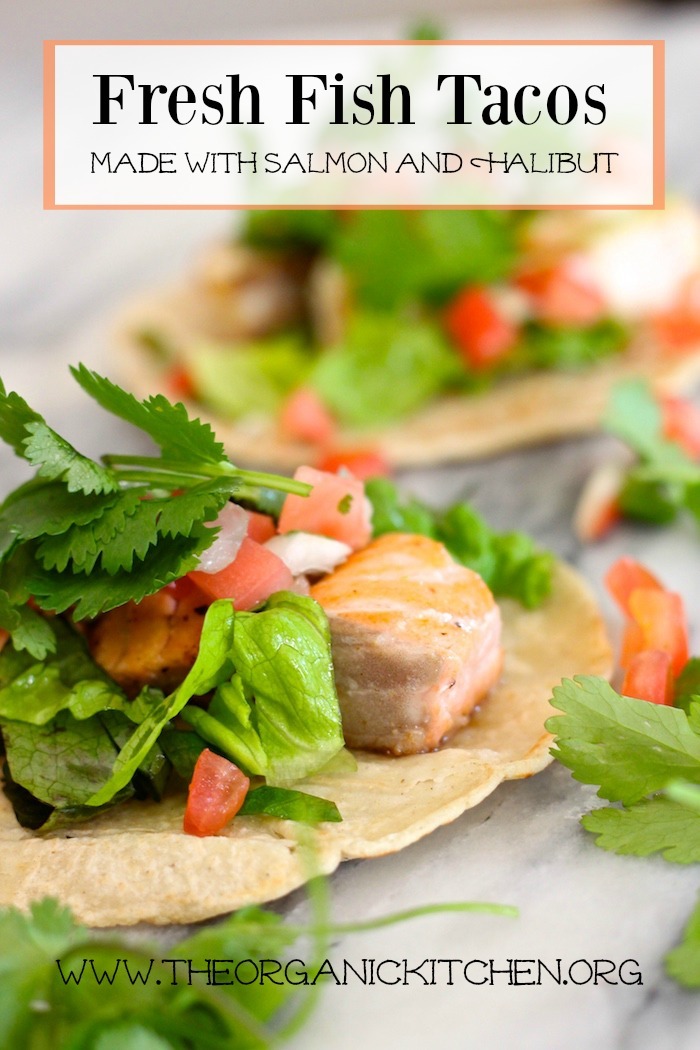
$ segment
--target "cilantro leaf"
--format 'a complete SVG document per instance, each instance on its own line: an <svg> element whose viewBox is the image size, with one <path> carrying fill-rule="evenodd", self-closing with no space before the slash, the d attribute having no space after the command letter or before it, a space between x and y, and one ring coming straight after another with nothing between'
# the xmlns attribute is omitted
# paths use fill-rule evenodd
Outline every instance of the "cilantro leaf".
<svg viewBox="0 0 700 1050"><path fill-rule="evenodd" d="M77 452L75 448L43 422L32 422L25 427L29 435L25 442L24 457L34 466L38 467L38 476L52 480L59 479L65 482L69 492L82 492L88 495L95 493L108 493L118 490L118 483L116 477L112 471Z"/></svg>
<svg viewBox="0 0 700 1050"><path fill-rule="evenodd" d="M698 902L685 928L681 944L668 953L665 959L665 965L668 975L680 984L688 988L695 988L700 987L700 902Z"/></svg>
<svg viewBox="0 0 700 1050"><path fill-rule="evenodd" d="M645 798L628 809L606 807L595 810L581 818L585 829L597 836L597 845L605 849L622 854L645 856L660 852L667 861L686 864L700 862L700 818L697 813L680 803L664 797Z"/></svg>
<svg viewBox="0 0 700 1050"><path fill-rule="evenodd" d="M190 419L182 403L172 404L162 395L152 396L142 402L106 378L82 365L70 369L80 386L105 409L144 431L160 448L165 457L182 458L194 463L220 464L227 461L223 445L216 439L210 426L196 419Z"/></svg>
<svg viewBox="0 0 700 1050"><path fill-rule="evenodd" d="M35 658L40 660L55 649L55 636L52 624L28 605L13 605L7 592L0 588L0 627L11 634L14 647L19 650L26 650Z"/></svg>
<svg viewBox="0 0 700 1050"><path fill-rule="evenodd" d="M46 569L36 560L30 570L26 581L29 591L37 600L42 608L56 612L64 612L73 607L74 620L88 619L130 601L138 601L169 583L185 575L196 567L199 554L210 545L212 531L198 526L191 535L165 539L156 546L149 547L144 557L134 560L130 570L112 574L96 565L90 572L73 572L68 569L62 572Z"/></svg>
<svg viewBox="0 0 700 1050"><path fill-rule="evenodd" d="M554 691L552 705L565 714L548 719L547 728L557 736L552 754L571 770L575 778L584 783L600 785L598 794L602 797L629 805L656 791L662 790L671 779L678 777L700 784L700 737L692 729L685 713L680 710L618 695L605 680L590 676L578 676L572 680L564 680Z"/></svg>
<svg viewBox="0 0 700 1050"><path fill-rule="evenodd" d="M62 809L85 806L94 794L108 779L118 750L98 715L79 721L67 711L63 711L50 721L40 726L2 718L1 725L7 760L12 780L30 792L38 800L58 809ZM128 782L106 801L116 803L132 795L133 791Z"/></svg>
<svg viewBox="0 0 700 1050"><path fill-rule="evenodd" d="M0 439L12 447L17 455L23 457L25 453L24 444L27 437L27 428L29 424L43 422L42 417L28 406L26 401L19 395L13 392L7 393L4 385L0 379Z"/></svg>
<svg viewBox="0 0 700 1050"><path fill-rule="evenodd" d="M30 408L23 398L13 392L8 394L0 382L0 436L20 456L38 468L38 476L50 479L61 479L66 482L69 492L83 492L87 494L114 491L118 487L116 479L111 471L79 453L64 439L49 427L40 415Z"/></svg>
<svg viewBox="0 0 700 1050"><path fill-rule="evenodd" d="M674 692L674 706L678 707L689 713L692 702L700 698L700 658L694 657L689 660L675 681Z"/></svg>
<svg viewBox="0 0 700 1050"><path fill-rule="evenodd" d="M133 489L122 492L102 513L86 522L76 522L61 533L44 535L38 547L37 554L45 568L63 571L70 565L75 570L90 572L104 551L108 549L112 542L125 528L127 519L136 513L143 500L143 490Z"/></svg>

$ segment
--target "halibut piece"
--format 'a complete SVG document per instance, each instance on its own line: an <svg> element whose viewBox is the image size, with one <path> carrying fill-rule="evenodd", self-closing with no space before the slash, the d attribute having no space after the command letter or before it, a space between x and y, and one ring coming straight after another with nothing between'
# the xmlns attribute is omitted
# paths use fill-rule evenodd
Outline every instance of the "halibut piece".
<svg viewBox="0 0 700 1050"><path fill-rule="evenodd" d="M438 747L444 737L463 725L474 708L499 678L503 661L500 612L488 587L477 573L454 562L442 544L423 536L394 533L381 536L311 588L311 593L328 615L332 637L333 661L346 741L349 746L399 755L420 753Z"/></svg>

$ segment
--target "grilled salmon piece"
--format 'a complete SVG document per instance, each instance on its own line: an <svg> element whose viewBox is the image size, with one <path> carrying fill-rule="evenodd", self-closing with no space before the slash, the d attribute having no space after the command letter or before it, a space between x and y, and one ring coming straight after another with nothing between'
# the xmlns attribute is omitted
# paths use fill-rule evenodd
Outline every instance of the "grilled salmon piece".
<svg viewBox="0 0 700 1050"><path fill-rule="evenodd" d="M169 691L182 681L196 659L206 607L206 598L193 586L177 595L167 587L145 598L139 603L129 602L100 616L88 630L87 639L94 659L130 695L135 695L143 685L151 685Z"/></svg>
<svg viewBox="0 0 700 1050"><path fill-rule="evenodd" d="M350 746L402 755L436 748L444 737L465 723L469 714L498 679L502 665L500 612L488 587L475 572L455 563L443 545L423 536L394 533L383 536L351 556L344 565L312 587L311 593L329 615L335 673L346 741Z"/></svg>

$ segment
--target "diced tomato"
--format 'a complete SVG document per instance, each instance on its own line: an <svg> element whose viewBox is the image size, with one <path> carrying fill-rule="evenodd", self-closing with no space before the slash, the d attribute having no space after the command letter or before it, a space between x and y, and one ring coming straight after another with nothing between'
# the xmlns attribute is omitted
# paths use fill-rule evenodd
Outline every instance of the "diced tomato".
<svg viewBox="0 0 700 1050"><path fill-rule="evenodd" d="M192 579L187 575L167 585L164 590L172 595L176 601L188 600L191 598L195 601L197 596L201 597L201 605L207 605L210 601L209 597L205 595Z"/></svg>
<svg viewBox="0 0 700 1050"><path fill-rule="evenodd" d="M365 547L371 537L371 510L365 497L363 484L358 478L328 473L305 465L295 471L294 479L313 485L312 491L308 497L289 494L285 499L279 519L278 530L282 534L296 530L320 534L346 543L355 550Z"/></svg>
<svg viewBox="0 0 700 1050"><path fill-rule="evenodd" d="M642 588L663 591L662 585L653 574L637 561L627 556L623 556L616 561L608 571L605 577L605 583L609 592L626 615L631 616L629 600L633 591Z"/></svg>
<svg viewBox="0 0 700 1050"><path fill-rule="evenodd" d="M592 542L600 539L610 531L622 518L618 497L623 483L624 472L618 464L606 463L597 468L588 478L580 495L574 517L574 529L577 536L584 542Z"/></svg>
<svg viewBox="0 0 700 1050"><path fill-rule="evenodd" d="M449 334L469 366L478 369L487 369L503 358L515 346L519 334L517 325L500 309L495 295L485 288L475 286L462 290L448 306L445 317L445 324Z"/></svg>
<svg viewBox="0 0 700 1050"><path fill-rule="evenodd" d="M666 652L648 649L637 654L631 661L624 680L621 691L623 695L659 704L669 705L673 703L674 690L670 656Z"/></svg>
<svg viewBox="0 0 700 1050"><path fill-rule="evenodd" d="M620 658L620 666L625 670L629 668L633 660L637 655L645 650L646 646L645 634L639 624L630 619L626 622L623 634Z"/></svg>
<svg viewBox="0 0 700 1050"><path fill-rule="evenodd" d="M700 274L694 274L687 280L676 301L671 308L651 318L654 330L661 343L671 350L676 349L681 350L700 342Z"/></svg>
<svg viewBox="0 0 700 1050"><path fill-rule="evenodd" d="M602 294L578 267L575 260L568 260L550 269L523 274L518 279L518 285L530 295L534 311L539 319L554 325L569 326L585 326L593 324L604 315L606 307L605 300Z"/></svg>
<svg viewBox="0 0 700 1050"><path fill-rule="evenodd" d="M361 448L330 450L323 454L318 465L318 469L330 473L337 473L341 468L345 468L357 478L363 480L377 476L388 476L391 472L391 468L386 458L378 448L365 447Z"/></svg>
<svg viewBox="0 0 700 1050"><path fill-rule="evenodd" d="M290 395L282 408L279 423L282 433L292 439L322 445L332 440L336 429L336 424L331 414L314 390L308 387L300 387Z"/></svg>
<svg viewBox="0 0 700 1050"><path fill-rule="evenodd" d="M10 637L9 632L3 629L0 629L0 653Z"/></svg>
<svg viewBox="0 0 700 1050"><path fill-rule="evenodd" d="M276 527L273 518L267 515L256 512L249 512L249 518L247 535L258 543L262 544L273 537L276 531Z"/></svg>
<svg viewBox="0 0 700 1050"><path fill-rule="evenodd" d="M202 837L213 835L223 829L239 811L244 801L251 782L234 763L206 748L198 756L190 784L183 825L185 833Z"/></svg>
<svg viewBox="0 0 700 1050"><path fill-rule="evenodd" d="M689 456L700 460L700 409L686 399L667 396L661 399L663 431L666 438L679 444Z"/></svg>
<svg viewBox="0 0 700 1050"><path fill-rule="evenodd" d="M678 675L688 661L689 655L688 636L685 613L681 597L677 594L661 590L648 588L640 588L632 591L629 598L629 606L631 615L643 632L645 643L644 648L659 650L668 654L671 660L671 670L674 675Z"/></svg>
<svg viewBox="0 0 700 1050"><path fill-rule="evenodd" d="M181 365L176 365L171 368L166 377L166 382L171 393L176 396L187 398L191 398L196 396L196 389L192 377L186 368Z"/></svg>
<svg viewBox="0 0 700 1050"><path fill-rule="evenodd" d="M246 536L243 540L235 558L228 566L216 573L193 571L188 575L211 600L231 598L237 610L248 610L263 602L273 593L291 587L293 583L292 574L282 560L270 550Z"/></svg>

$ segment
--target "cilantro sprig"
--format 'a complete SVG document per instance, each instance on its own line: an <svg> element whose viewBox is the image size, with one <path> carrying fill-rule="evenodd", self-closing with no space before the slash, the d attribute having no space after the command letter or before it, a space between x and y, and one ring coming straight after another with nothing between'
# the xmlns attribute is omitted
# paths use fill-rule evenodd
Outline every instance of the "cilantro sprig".
<svg viewBox="0 0 700 1050"><path fill-rule="evenodd" d="M139 428L159 448L159 456L110 454L98 462L80 453L18 395L0 384L0 437L36 470L33 478L9 495L0 507L0 626L12 634L14 645L39 659L56 649L49 623L27 604L30 597L41 610L60 613L72 608L76 619L92 617L130 600L137 601L193 569L201 552L211 544L218 529L212 524L227 501L233 499L250 506L268 509L270 492L308 494L309 486L285 477L245 470L233 465L208 424L189 418L183 404L172 404L160 394L141 401L83 365L71 370L82 389L109 412Z"/></svg>
<svg viewBox="0 0 700 1050"><path fill-rule="evenodd" d="M618 695L605 680L584 675L563 682L554 689L552 705L563 713L549 719L546 728L556 736L552 753L582 783L598 785L598 795L615 804L595 809L582 817L583 828L595 835L598 847L620 854L639 856L660 854L668 861L685 864L700 862L700 694L697 660L692 660L678 681L676 703L682 698L686 709L655 704ZM700 904L688 924L682 945L671 952L666 961L668 975L686 986L700 987Z"/></svg>
<svg viewBox="0 0 700 1050"><path fill-rule="evenodd" d="M636 454L637 460L627 472L618 500L621 511L626 517L654 524L666 524L674 521L682 510L689 511L700 523L700 467L678 444L664 437L661 410L647 382L640 379L631 379L618 384L614 389L603 422L604 428L620 439Z"/></svg>

